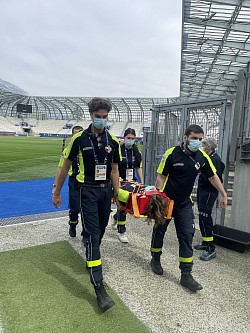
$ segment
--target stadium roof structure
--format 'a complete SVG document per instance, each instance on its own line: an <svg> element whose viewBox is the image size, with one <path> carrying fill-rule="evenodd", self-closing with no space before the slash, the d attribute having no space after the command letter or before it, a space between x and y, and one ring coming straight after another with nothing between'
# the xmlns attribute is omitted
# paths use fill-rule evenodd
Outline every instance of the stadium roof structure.
<svg viewBox="0 0 250 333"><path fill-rule="evenodd" d="M90 118L87 102L88 103L92 97L62 97L50 96L46 97L38 96L31 96L14 93L3 88L0 86L0 115L5 116L17 116L17 104L32 105L32 117L39 119L63 119L68 120L73 119L82 120L89 120ZM109 115L109 119L113 121L141 122L146 124L151 122L151 109L157 104L167 104L173 102L180 102L180 97L172 98L144 98L114 97L107 98L111 101L113 107Z"/></svg>
<svg viewBox="0 0 250 333"><path fill-rule="evenodd" d="M183 0L182 39L181 66L180 91L180 96L193 100L235 94L237 87L238 72L247 66L250 59L250 0Z"/></svg>

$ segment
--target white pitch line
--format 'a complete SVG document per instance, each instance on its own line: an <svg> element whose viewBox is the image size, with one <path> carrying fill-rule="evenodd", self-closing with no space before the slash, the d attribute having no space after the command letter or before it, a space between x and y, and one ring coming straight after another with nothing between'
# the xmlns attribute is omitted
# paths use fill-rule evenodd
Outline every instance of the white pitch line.
<svg viewBox="0 0 250 333"><path fill-rule="evenodd" d="M59 217L47 219L39 220L29 221L25 222L15 223L4 225L0 225L0 229L2 227L8 227L20 225L36 223L41 223L39 224L45 223L51 220L55 220L63 218L69 218L66 216L61 216L63 217ZM1 330L0 332L1 333Z"/></svg>

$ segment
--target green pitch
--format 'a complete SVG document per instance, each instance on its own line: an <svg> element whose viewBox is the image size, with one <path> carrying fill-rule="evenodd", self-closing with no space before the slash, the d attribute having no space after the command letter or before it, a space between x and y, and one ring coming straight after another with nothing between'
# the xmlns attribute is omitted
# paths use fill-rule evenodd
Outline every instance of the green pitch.
<svg viewBox="0 0 250 333"><path fill-rule="evenodd" d="M29 137L8 137L0 136L0 182L31 180L40 179L50 177L54 177L60 157L62 145L62 138L51 138ZM67 146L69 139L65 141Z"/></svg>
<svg viewBox="0 0 250 333"><path fill-rule="evenodd" d="M103 314L97 307L94 289L89 280L89 275L86 270L82 257L65 241L23 249L0 253L1 270L0 299L0 322L5 333L124 333L148 333L149 331L122 302L112 289L107 290L115 302L115 306Z"/></svg>

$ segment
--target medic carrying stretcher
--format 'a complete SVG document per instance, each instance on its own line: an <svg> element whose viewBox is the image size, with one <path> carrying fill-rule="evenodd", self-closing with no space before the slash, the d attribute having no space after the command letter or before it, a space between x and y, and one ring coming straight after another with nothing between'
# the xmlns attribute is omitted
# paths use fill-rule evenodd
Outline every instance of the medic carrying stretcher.
<svg viewBox="0 0 250 333"><path fill-rule="evenodd" d="M148 222L154 219L156 225L165 223L165 220L171 220L174 201L168 198L165 193L158 190L153 186L148 186L144 185L134 182L125 182L121 182L120 188L118 194L118 199L120 203L120 208L137 218L147 218Z"/></svg>

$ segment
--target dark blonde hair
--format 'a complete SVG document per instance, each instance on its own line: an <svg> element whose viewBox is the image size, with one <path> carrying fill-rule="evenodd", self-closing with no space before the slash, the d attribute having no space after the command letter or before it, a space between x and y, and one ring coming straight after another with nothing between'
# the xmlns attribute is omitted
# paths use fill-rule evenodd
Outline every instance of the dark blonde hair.
<svg viewBox="0 0 250 333"><path fill-rule="evenodd" d="M157 226L161 224L164 224L166 219L165 217L167 214L168 204L166 200L162 195L155 194L148 196L149 200L149 201L145 211L145 215L147 215L147 220L149 224L151 223L153 218L155 221L155 226Z"/></svg>

